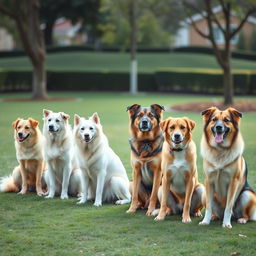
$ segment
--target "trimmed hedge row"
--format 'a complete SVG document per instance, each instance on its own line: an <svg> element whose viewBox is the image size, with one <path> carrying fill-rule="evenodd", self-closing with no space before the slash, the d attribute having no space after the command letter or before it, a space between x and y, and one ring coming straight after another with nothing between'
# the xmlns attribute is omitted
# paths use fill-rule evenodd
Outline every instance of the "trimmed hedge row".
<svg viewBox="0 0 256 256"><path fill-rule="evenodd" d="M193 69L164 69L156 71L155 73L140 73L138 76L139 91L150 92L184 92L193 93L216 94L220 94L223 92L222 81L222 74L217 70L208 71ZM48 71L47 73L48 81L47 88L51 91L129 91L129 73L121 72L66 72ZM0 71L0 92L30 91L32 78L31 72L27 71ZM252 94L256 94L256 72L244 71L242 72L235 72L234 77L235 89L235 93L241 95Z"/></svg>

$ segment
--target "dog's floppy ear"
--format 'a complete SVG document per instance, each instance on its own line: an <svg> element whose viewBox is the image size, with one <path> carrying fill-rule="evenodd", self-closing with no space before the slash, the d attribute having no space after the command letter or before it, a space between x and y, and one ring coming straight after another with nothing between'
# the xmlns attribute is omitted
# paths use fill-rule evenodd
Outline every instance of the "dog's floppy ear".
<svg viewBox="0 0 256 256"><path fill-rule="evenodd" d="M91 120L97 124L100 124L100 119L97 112L95 112L90 118Z"/></svg>
<svg viewBox="0 0 256 256"><path fill-rule="evenodd" d="M74 125L77 126L79 124L80 120L81 117L79 115L75 114L74 117Z"/></svg>
<svg viewBox="0 0 256 256"><path fill-rule="evenodd" d="M39 124L39 122L38 121L33 119L34 118L29 118L28 120L33 128L36 128Z"/></svg>
<svg viewBox="0 0 256 256"><path fill-rule="evenodd" d="M69 115L63 112L60 112L61 116L65 121L69 119L71 117Z"/></svg>
<svg viewBox="0 0 256 256"><path fill-rule="evenodd" d="M142 106L138 104L134 104L130 106L128 106L126 112L127 110L130 116L130 118L134 118L135 115L137 111L137 110Z"/></svg>
<svg viewBox="0 0 256 256"><path fill-rule="evenodd" d="M43 109L43 113L44 117L46 117L51 113L53 112L51 110Z"/></svg>
<svg viewBox="0 0 256 256"><path fill-rule="evenodd" d="M217 109L216 107L211 107L203 111L202 112L201 114L203 115L205 121L208 121L209 119L212 115Z"/></svg>
<svg viewBox="0 0 256 256"><path fill-rule="evenodd" d="M238 119L242 118L242 113L236 110L235 108L230 107L226 110L232 115L235 120L240 120Z"/></svg>
<svg viewBox="0 0 256 256"><path fill-rule="evenodd" d="M158 119L159 119L159 122L162 118L162 114L165 109L163 108L165 107L157 104L153 104L149 107L151 107L151 109L153 109L156 114Z"/></svg>
<svg viewBox="0 0 256 256"><path fill-rule="evenodd" d="M194 128L196 124L194 121L189 119L190 118L184 117L184 119L186 122L189 130L192 131Z"/></svg>
<svg viewBox="0 0 256 256"><path fill-rule="evenodd" d="M21 118L17 118L13 123L12 121L12 125L14 129L16 129L18 125L18 124L22 119Z"/></svg>
<svg viewBox="0 0 256 256"><path fill-rule="evenodd" d="M159 124L162 131L165 132L166 132L166 131L168 127L169 121L172 119L170 118L169 118L165 120L160 122L160 124Z"/></svg>

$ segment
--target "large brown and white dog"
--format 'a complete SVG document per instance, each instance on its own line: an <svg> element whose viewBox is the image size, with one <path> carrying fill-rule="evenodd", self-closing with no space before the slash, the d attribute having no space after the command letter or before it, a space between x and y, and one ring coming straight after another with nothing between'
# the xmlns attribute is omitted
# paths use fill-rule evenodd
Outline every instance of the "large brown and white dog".
<svg viewBox="0 0 256 256"><path fill-rule="evenodd" d="M78 157L78 161L83 174L82 185L82 195L78 204L85 203L89 198L94 200L94 206L101 206L103 202L111 202L115 201L116 204L125 204L130 202L129 181L124 167L120 159L110 147L108 143L108 140L103 131L98 114L94 113L88 120L77 115L74 118L74 128L75 150Z"/></svg>
<svg viewBox="0 0 256 256"><path fill-rule="evenodd" d="M204 133L201 142L201 152L203 159L204 172L205 176L206 198L206 210L204 218L199 224L202 225L208 225L212 218L223 218L223 222L222 226L228 228L232 228L231 223L231 217L237 218L238 223L245 223L249 220L256 220L256 195L249 186L247 180L247 169L245 161L242 155L244 148L244 142L239 129L240 121L242 114L233 108L229 108L223 111L219 110L215 106L202 112L204 120Z"/></svg>
<svg viewBox="0 0 256 256"><path fill-rule="evenodd" d="M128 107L127 110L129 114L130 122L130 132L131 136L130 140L131 152L131 159L133 182L131 182L130 188L132 195L132 201L128 213L135 212L139 207L148 209L146 214L150 216L156 207L157 201L157 194L160 184L162 175L161 168L161 156L163 141L164 140L162 132L159 125L162 118L163 107L157 104L154 104L149 107L141 107L141 105L135 104Z"/></svg>
<svg viewBox="0 0 256 256"><path fill-rule="evenodd" d="M78 167L78 165L74 150L74 143L72 134L72 130L68 122L69 118L69 115L62 112L53 112L50 110L43 109L43 116L44 124L43 128L44 140L44 148L45 160L46 160L48 169L44 174L44 179L47 185L48 189L48 194L45 198L52 198L56 195L60 195L61 199L67 199L69 195L73 196L77 196L81 191L81 171Z"/></svg>
<svg viewBox="0 0 256 256"><path fill-rule="evenodd" d="M39 196L44 195L42 188L41 181L42 175L45 169L45 164L43 154L43 146L42 135L40 130L38 126L39 122L31 118L26 120L19 118L13 122L15 146L16 152L16 156L19 164L13 171L12 175L2 178L0 184L0 191L5 192L19 192L19 194L26 194L27 191L36 191Z"/></svg>
<svg viewBox="0 0 256 256"><path fill-rule="evenodd" d="M195 122L185 117L183 118L169 118L159 124L164 133L165 139L163 146L162 157L162 170L163 174L162 185L159 189L158 195L161 206L159 213L155 220L163 220L167 213L177 214L183 211L182 218L183 223L191 222L190 213L196 216L201 216L200 210L203 208L202 197L204 190L204 186L198 183L198 176L196 162L197 155L196 154L196 146L192 138L192 131L195 126Z"/></svg>

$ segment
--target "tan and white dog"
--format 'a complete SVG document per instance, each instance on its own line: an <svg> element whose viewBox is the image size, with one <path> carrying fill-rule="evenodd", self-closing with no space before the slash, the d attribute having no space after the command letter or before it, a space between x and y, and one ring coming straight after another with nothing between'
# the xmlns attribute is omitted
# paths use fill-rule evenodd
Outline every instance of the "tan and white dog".
<svg viewBox="0 0 256 256"><path fill-rule="evenodd" d="M5 192L19 192L19 194L25 194L29 191L36 191L39 196L44 195L42 188L41 181L42 175L45 169L45 164L43 154L43 144L42 135L40 130L38 126L39 122L31 118L26 120L19 118L13 122L15 146L16 152L16 156L19 164L13 171L12 175L7 177L3 177L0 182L0 191Z"/></svg>
<svg viewBox="0 0 256 256"><path fill-rule="evenodd" d="M87 120L77 115L74 118L74 127L75 151L78 156L79 165L83 173L82 186L82 195L78 203L85 203L88 199L88 193L95 201L93 206L101 206L103 202L109 202L116 201L115 204L125 204L130 202L131 196L129 190L129 181L124 167L120 159L109 146L107 138L103 132L99 117L97 113L95 113Z"/></svg>
<svg viewBox="0 0 256 256"><path fill-rule="evenodd" d="M206 210L204 218L199 224L202 225L208 225L212 219L218 218L223 219L223 227L232 229L231 220L232 216L240 223L245 223L249 220L256 220L256 195L250 187L247 181L247 167L244 159L242 155L244 150L244 142L239 127L242 114L233 108L229 108L223 111L219 110L215 106L202 112L204 120L204 131L201 143L201 154L203 158L203 163L205 179L206 195Z"/></svg>
<svg viewBox="0 0 256 256"><path fill-rule="evenodd" d="M43 129L44 139L44 148L45 158L47 162L48 170L44 174L44 178L48 188L48 196L45 198L53 198L55 194L60 195L61 199L68 199L68 194L72 196L77 196L81 191L81 171L78 167L77 161L74 152L74 145L72 133L72 130L68 122L70 116L62 112L58 112L58 113L43 109L43 111L44 119L43 117L44 123Z"/></svg>
<svg viewBox="0 0 256 256"><path fill-rule="evenodd" d="M202 196L204 192L204 186L198 183L198 176L196 162L197 155L196 154L196 146L192 138L192 131L195 126L195 122L185 117L183 118L169 118L161 122L160 126L164 133L165 140L163 145L162 156L162 163L161 165L163 174L162 185L159 189L158 194L159 200L161 203L161 207L157 217L154 219L158 221L165 219L166 214L175 214L182 213L182 222L186 223L191 221L190 214L194 214L196 216L202 216L200 211L203 207L202 200ZM154 212L155 215L158 212Z"/></svg>

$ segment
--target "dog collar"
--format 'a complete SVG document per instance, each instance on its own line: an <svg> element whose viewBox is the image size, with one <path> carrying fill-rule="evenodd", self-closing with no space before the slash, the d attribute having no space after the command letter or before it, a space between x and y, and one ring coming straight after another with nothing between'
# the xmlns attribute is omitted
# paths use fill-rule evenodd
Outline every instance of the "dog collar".
<svg viewBox="0 0 256 256"><path fill-rule="evenodd" d="M181 148L170 148L170 152L172 153L173 152L180 152L184 150Z"/></svg>

